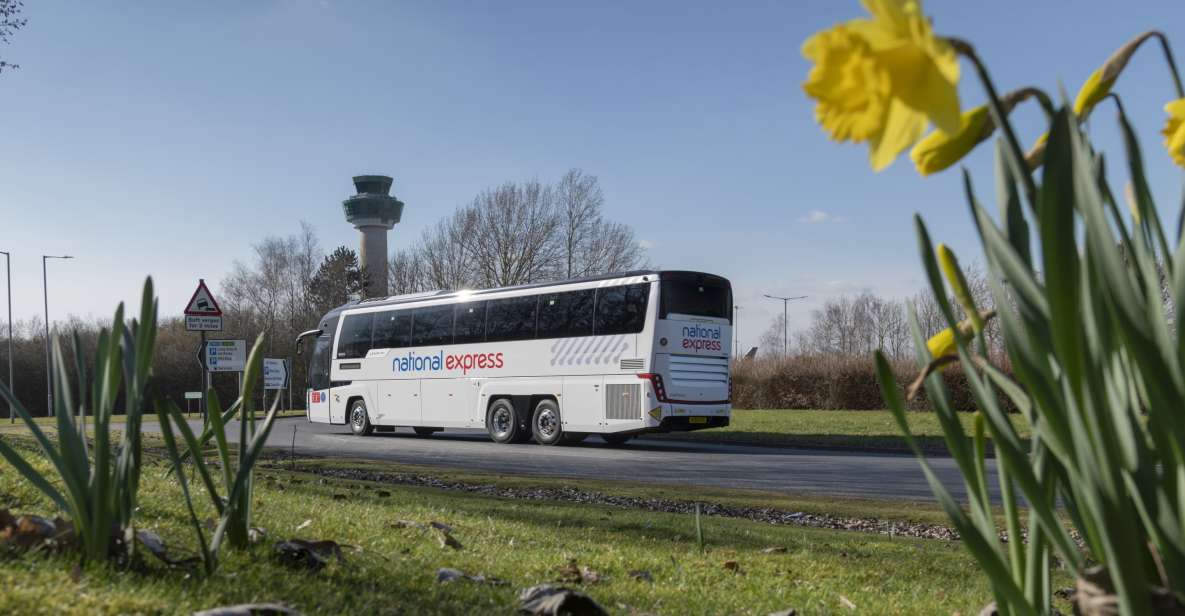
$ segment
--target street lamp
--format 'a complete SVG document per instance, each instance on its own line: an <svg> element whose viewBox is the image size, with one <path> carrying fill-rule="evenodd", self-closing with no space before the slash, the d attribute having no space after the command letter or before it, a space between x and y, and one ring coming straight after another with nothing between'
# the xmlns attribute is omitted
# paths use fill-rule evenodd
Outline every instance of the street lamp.
<svg viewBox="0 0 1185 616"><path fill-rule="evenodd" d="M788 357L788 302L795 300L804 299L809 296L780 297L767 294L763 294L766 298L783 301L784 310L784 340L783 355Z"/></svg>
<svg viewBox="0 0 1185 616"><path fill-rule="evenodd" d="M739 333L740 315L741 307L738 305L734 305L734 323L733 327L734 349L734 357L739 358L739 340L740 338Z"/></svg>
<svg viewBox="0 0 1185 616"><path fill-rule="evenodd" d="M5 256L6 262L7 304L7 321L8 337L7 341L8 361L8 388L11 394L13 388L13 365L14 361L13 348L11 286L11 270L10 263L11 257L9 252L0 251ZM10 423L15 423L15 413L11 401L8 405L9 409Z"/></svg>
<svg viewBox="0 0 1185 616"><path fill-rule="evenodd" d="M47 416L53 415L53 390L52 367L48 303L47 274L47 263L48 259L74 259L69 255L56 256L50 255L43 255L43 294L45 314L45 344L47 375Z"/></svg>

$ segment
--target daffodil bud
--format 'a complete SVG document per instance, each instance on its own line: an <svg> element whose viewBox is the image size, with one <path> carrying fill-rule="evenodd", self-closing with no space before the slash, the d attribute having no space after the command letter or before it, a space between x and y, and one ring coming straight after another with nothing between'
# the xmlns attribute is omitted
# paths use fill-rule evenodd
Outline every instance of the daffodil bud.
<svg viewBox="0 0 1185 616"><path fill-rule="evenodd" d="M996 127L990 116L987 106L979 106L962 114L959 131L951 135L936 129L914 146L910 154L916 168L923 177L948 168L963 158L980 143L989 137Z"/></svg>
<svg viewBox="0 0 1185 616"><path fill-rule="evenodd" d="M1155 31L1148 31L1134 38L1115 51L1100 68L1092 72L1080 89L1074 103L1074 113L1084 120L1090 113L1093 108L1107 96L1132 56L1142 43L1152 37L1160 35Z"/></svg>
<svg viewBox="0 0 1185 616"><path fill-rule="evenodd" d="M939 264L957 300L963 308L976 332L981 331L984 325L970 292L964 275L953 252L944 244L939 244L937 250Z"/></svg>

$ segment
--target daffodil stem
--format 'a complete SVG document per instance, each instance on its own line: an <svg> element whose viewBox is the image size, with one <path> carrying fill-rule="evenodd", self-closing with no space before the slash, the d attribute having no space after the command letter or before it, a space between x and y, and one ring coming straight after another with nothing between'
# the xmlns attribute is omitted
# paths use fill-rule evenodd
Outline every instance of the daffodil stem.
<svg viewBox="0 0 1185 616"><path fill-rule="evenodd" d="M1033 98L1037 99L1048 119L1052 120L1055 113L1055 109L1049 96L1041 89L1030 86L1013 91L1005 96L1016 96L1019 102L1029 98Z"/></svg>
<svg viewBox="0 0 1185 616"><path fill-rule="evenodd" d="M1183 88L1181 78L1174 59L1168 39L1163 33L1156 31L1152 34L1158 39L1161 44L1164 55L1174 82L1177 98L1185 98L1185 88Z"/></svg>
<svg viewBox="0 0 1185 616"><path fill-rule="evenodd" d="M962 39L950 38L949 41L956 52L968 59L974 66L977 74L988 95L989 108L995 122L1004 134L1007 146L1013 156L1007 157L1015 175L1021 178L1027 199L1033 209L1037 208L1037 189L1027 164L1025 164L1025 157L1018 140L1009 122L998 93L986 68L972 46Z"/></svg>

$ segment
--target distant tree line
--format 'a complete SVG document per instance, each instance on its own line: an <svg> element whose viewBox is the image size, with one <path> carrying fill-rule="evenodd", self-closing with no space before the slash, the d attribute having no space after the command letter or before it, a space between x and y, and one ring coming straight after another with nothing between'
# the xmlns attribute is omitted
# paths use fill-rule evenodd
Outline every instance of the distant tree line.
<svg viewBox="0 0 1185 616"><path fill-rule="evenodd" d="M947 326L936 300L927 290L908 298L898 299L881 297L869 291L826 299L821 307L812 311L810 324L803 329L792 332L788 352L783 351L784 316L779 313L760 337L757 345L759 357L810 356L869 358L875 350L882 349L889 358L896 360L913 359L914 347L908 312L912 306L922 335L928 338ZM983 268L976 263L964 270L975 302L982 310L991 309L994 303ZM989 352L995 359L1003 355L1003 342L998 322L992 321L986 331ZM959 320L965 318L958 303L949 298Z"/></svg>
<svg viewBox="0 0 1185 616"><path fill-rule="evenodd" d="M392 257L389 277L393 293L501 286L544 281L643 267L647 258L630 227L603 217L604 196L595 177L574 168L552 185L536 181L510 182L484 192L425 230L418 240ZM302 221L299 231L285 237L269 236L253 245L250 259L238 262L214 290L224 313L225 330L210 337L253 341L260 333L266 334L265 357L293 358L293 341L300 332L316 327L319 316L352 299L366 295L365 276L355 250L342 245L326 253L318 243L316 230ZM182 318L161 318L154 368L158 387L175 399L200 388L200 374L196 356L198 334L186 331ZM44 414L46 395L44 320L36 319L14 323L15 394L31 409ZM88 357L104 321L85 321L72 317L53 326L58 334L78 333ZM307 376L303 358L295 358L292 379L295 406L302 407ZM237 377L232 374L214 374L213 382L223 400L230 401L237 395ZM0 377L7 378L6 357L0 364Z"/></svg>

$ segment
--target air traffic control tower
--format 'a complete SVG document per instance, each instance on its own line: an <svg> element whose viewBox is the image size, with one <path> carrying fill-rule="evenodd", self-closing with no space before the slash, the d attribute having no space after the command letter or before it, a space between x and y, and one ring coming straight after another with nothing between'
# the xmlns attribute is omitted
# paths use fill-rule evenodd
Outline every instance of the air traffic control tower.
<svg viewBox="0 0 1185 616"><path fill-rule="evenodd" d="M388 295L388 260L387 233L400 221L404 203L389 194L394 178L381 175L362 175L352 178L358 193L342 202L346 218L360 233L360 263L365 269L368 280L366 297L382 297Z"/></svg>

